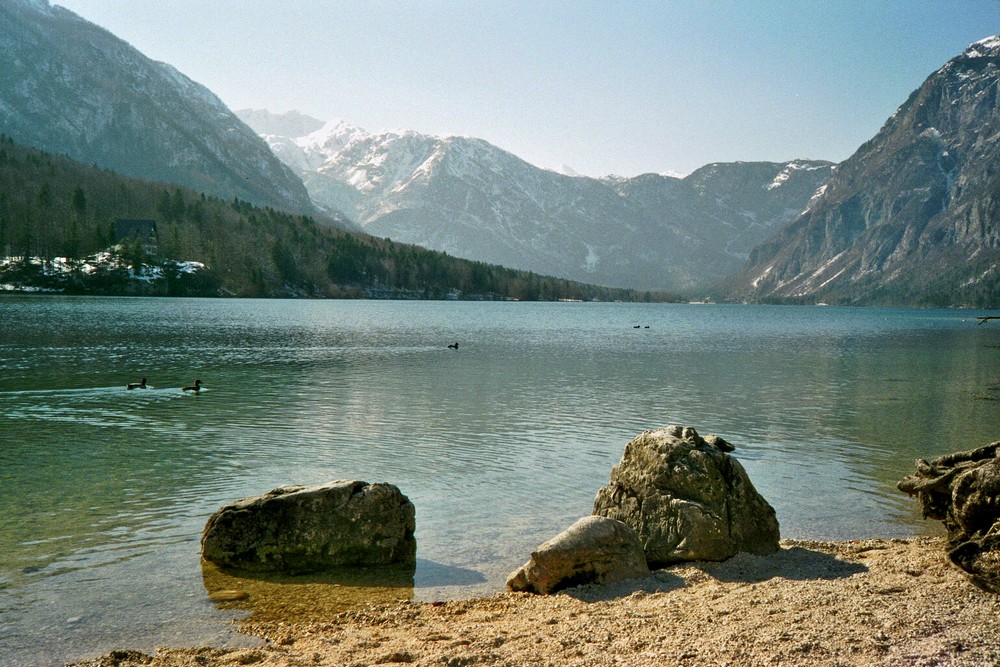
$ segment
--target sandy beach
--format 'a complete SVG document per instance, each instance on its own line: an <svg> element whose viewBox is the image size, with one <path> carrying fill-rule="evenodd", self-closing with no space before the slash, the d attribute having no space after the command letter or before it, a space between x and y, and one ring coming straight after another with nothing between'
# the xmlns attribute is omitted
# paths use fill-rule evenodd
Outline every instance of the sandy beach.
<svg viewBox="0 0 1000 667"><path fill-rule="evenodd" d="M400 665L426 666L623 665L739 665L1000 665L1000 596L976 588L963 573L945 563L943 538L915 538L904 540L843 542L783 541L780 552L766 556L742 554L721 563L695 562L655 571L653 576L606 587L585 586L550 596L502 593L477 599L434 602L399 601L365 606L310 622L247 619L241 630L265 640L259 648L161 648L153 656L123 648L95 660L77 663L81 667L192 665L329 666Z"/></svg>

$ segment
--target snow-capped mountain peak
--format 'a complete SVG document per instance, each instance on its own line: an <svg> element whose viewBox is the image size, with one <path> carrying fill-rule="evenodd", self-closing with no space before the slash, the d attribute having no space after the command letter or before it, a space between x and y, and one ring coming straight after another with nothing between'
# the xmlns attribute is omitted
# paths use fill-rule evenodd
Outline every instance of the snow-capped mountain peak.
<svg viewBox="0 0 1000 667"><path fill-rule="evenodd" d="M368 134L364 129L347 123L341 119L336 119L326 123L318 129L306 135L294 138L294 143L306 150L322 151L331 156L342 149L354 138Z"/></svg>
<svg viewBox="0 0 1000 667"><path fill-rule="evenodd" d="M1000 53L1000 35L994 35L975 42L966 49L963 55L970 58L992 56Z"/></svg>

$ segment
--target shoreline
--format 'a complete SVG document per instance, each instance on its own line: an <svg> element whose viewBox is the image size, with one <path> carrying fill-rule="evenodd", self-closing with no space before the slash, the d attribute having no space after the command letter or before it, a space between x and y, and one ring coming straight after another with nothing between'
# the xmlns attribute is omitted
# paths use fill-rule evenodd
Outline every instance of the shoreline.
<svg viewBox="0 0 1000 667"><path fill-rule="evenodd" d="M244 620L240 631L265 640L258 648L162 648L153 656L124 649L73 664L80 667L196 665L210 667L253 664L268 667L310 665L360 666L365 665L461 666L583 665L975 665L1000 664L1000 596L976 588L963 573L946 563L943 537L840 542L782 540L780 552L769 555L740 554L726 561L684 563L654 571L652 576L605 586L585 586L548 596L512 593L443 602L396 601L371 604L310 621Z"/></svg>

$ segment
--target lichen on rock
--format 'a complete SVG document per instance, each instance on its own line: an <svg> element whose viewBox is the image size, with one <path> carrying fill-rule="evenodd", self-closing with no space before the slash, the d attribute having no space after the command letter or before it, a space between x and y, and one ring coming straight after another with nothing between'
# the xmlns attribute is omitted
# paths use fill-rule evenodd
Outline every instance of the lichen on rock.
<svg viewBox="0 0 1000 667"><path fill-rule="evenodd" d="M740 552L764 554L778 551L780 533L775 511L756 490L742 465L728 453L735 448L720 437L711 435L701 438L694 428L672 425L660 429L645 431L627 444L621 461L612 470L610 483L598 492L594 504L594 514L620 520L633 528L642 542L648 564L655 566L690 560L724 560Z"/></svg>

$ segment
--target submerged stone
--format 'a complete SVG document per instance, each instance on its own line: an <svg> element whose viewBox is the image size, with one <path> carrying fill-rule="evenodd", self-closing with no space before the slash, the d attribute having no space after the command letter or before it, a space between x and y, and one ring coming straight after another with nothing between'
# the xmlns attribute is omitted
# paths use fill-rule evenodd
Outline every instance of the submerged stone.
<svg viewBox="0 0 1000 667"><path fill-rule="evenodd" d="M283 486L262 495L238 500L216 511L208 520L201 539L203 558L222 566L265 572L310 572L334 567L394 564L414 562L416 554L414 505L394 485L383 483L370 484L360 481L336 481L318 486Z"/></svg>

